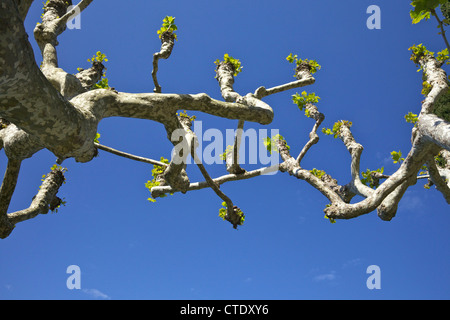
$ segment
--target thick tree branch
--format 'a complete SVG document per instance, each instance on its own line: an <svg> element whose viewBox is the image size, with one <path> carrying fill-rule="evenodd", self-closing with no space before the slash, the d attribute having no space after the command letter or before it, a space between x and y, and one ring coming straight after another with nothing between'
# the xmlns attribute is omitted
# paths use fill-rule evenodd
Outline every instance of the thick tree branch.
<svg viewBox="0 0 450 320"><path fill-rule="evenodd" d="M436 187L442 194L447 203L450 204L450 172L448 169L449 173L448 176L442 176L440 171L435 162L434 157L432 157L428 159L427 164L428 169L432 181Z"/></svg>
<svg viewBox="0 0 450 320"><path fill-rule="evenodd" d="M5 238L13 231L14 225L9 219L7 215L7 211L9 207L12 196L16 187L17 180L19 175L21 164L21 160L9 160L7 166L1 187L0 188L0 238Z"/></svg>
<svg viewBox="0 0 450 320"><path fill-rule="evenodd" d="M64 176L63 171L58 169L54 169L48 174L41 185L38 193L33 199L31 204L29 208L9 214L8 217L12 224L16 224L33 218L40 214L46 214L50 210L55 199L56 195L59 190L65 179Z"/></svg>
<svg viewBox="0 0 450 320"><path fill-rule="evenodd" d="M418 128L422 135L426 136L429 141L445 149L450 151L450 123L440 118L433 114L425 114L419 117Z"/></svg>
<svg viewBox="0 0 450 320"><path fill-rule="evenodd" d="M415 140L411 150L399 169L384 182L365 199L358 203L352 204L334 203L325 209L326 215L331 218L336 219L350 219L371 212L377 208L387 196L397 188L401 184L413 176L416 176L421 167L425 162L430 153L435 155L438 151L438 148L433 144L429 143L425 138L419 135Z"/></svg>

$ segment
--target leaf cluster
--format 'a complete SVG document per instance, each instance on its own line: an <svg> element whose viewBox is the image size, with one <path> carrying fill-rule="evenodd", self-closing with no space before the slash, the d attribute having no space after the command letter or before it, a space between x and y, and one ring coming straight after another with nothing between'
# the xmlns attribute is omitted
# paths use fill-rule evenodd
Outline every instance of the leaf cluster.
<svg viewBox="0 0 450 320"><path fill-rule="evenodd" d="M167 33L171 33L174 37L176 41L177 40L177 36L174 32L178 29L174 22L175 21L175 17L170 16L166 16L163 20L163 22L162 26L157 32L158 35L161 40L163 34L167 32Z"/></svg>
<svg viewBox="0 0 450 320"><path fill-rule="evenodd" d="M292 95L292 99L293 103L297 105L300 110L303 110L307 103L309 103L314 104L319 102L320 97L318 96L313 92L308 94L305 90L301 94L295 93L297 94Z"/></svg>
<svg viewBox="0 0 450 320"><path fill-rule="evenodd" d="M110 88L108 79L103 77L102 79L97 82L97 83L93 85L93 89L108 89Z"/></svg>
<svg viewBox="0 0 450 320"><path fill-rule="evenodd" d="M322 128L322 132L327 135L333 135L335 139L336 138L339 136L342 125L344 125L348 127L350 127L352 126L352 122L345 120L340 120L342 121L335 122L332 129L328 128Z"/></svg>
<svg viewBox="0 0 450 320"><path fill-rule="evenodd" d="M298 55L293 55L291 52L290 55L286 57L286 60L290 63L295 63L297 67L304 65L308 66L309 68L310 73L313 74L317 72L317 71L321 69L321 65L315 60L305 59L300 59L299 60ZM297 68L293 69L297 71ZM295 74L294 77L296 76Z"/></svg>
<svg viewBox="0 0 450 320"><path fill-rule="evenodd" d="M309 171L311 173L318 178L321 179L326 173L325 171L316 169L317 168L313 168L313 169Z"/></svg>
<svg viewBox="0 0 450 320"><path fill-rule="evenodd" d="M100 133L96 133L96 137L94 139L95 144L96 143L100 143L99 140L101 136L101 134Z"/></svg>
<svg viewBox="0 0 450 320"><path fill-rule="evenodd" d="M420 45L414 45L407 50L413 51L412 52L410 59L411 60L417 65L419 64L419 60L423 57L427 55L434 56L434 52L429 51L423 44L418 44Z"/></svg>
<svg viewBox="0 0 450 320"><path fill-rule="evenodd" d="M223 61L220 61L218 58L214 63L216 64L217 68L223 63L227 63L232 66L234 73L233 75L236 76L241 72L243 67L239 59L236 59L231 56L227 53L224 55Z"/></svg>
<svg viewBox="0 0 450 320"><path fill-rule="evenodd" d="M263 139L263 143L265 146L268 152L271 154L274 152L278 152L278 150L277 145L279 141L283 141L289 151L291 146L287 145L285 138L282 135L278 134L274 135L276 136L268 137Z"/></svg>
<svg viewBox="0 0 450 320"><path fill-rule="evenodd" d="M150 192L152 188L160 185L160 182L158 178L163 174L166 168L165 166L153 165L152 174L153 179L148 181L145 185L145 187L149 189ZM160 162L164 163L169 164L169 160L164 158L165 157L160 157ZM156 202L156 200L151 197L147 199L151 202ZM166 195L165 194L160 197L165 197Z"/></svg>
<svg viewBox="0 0 450 320"><path fill-rule="evenodd" d="M189 116L186 111L187 110L184 110L178 113L175 114L179 117L190 119L189 120L190 122L195 121L196 117L195 115L193 116Z"/></svg>
<svg viewBox="0 0 450 320"><path fill-rule="evenodd" d="M450 65L450 59L449 52L448 48L445 48L445 49L437 53L437 57L436 58L439 62L443 63L447 63L445 64Z"/></svg>
<svg viewBox="0 0 450 320"><path fill-rule="evenodd" d="M441 10L444 14L447 9L448 4L448 0L413 0L410 4L414 7L410 11L410 15L413 24L417 24L424 19L427 20L430 18L431 14L440 4ZM448 18L446 17L443 22L446 24L449 24Z"/></svg>
<svg viewBox="0 0 450 320"><path fill-rule="evenodd" d="M93 54L93 57L89 59L86 60L91 63L97 62L104 63L102 62L106 62L109 60L106 57L106 55L99 51L98 50L94 56Z"/></svg>
<svg viewBox="0 0 450 320"><path fill-rule="evenodd" d="M418 115L411 112L410 112L404 116L404 117L406 121L406 122L414 124L418 121Z"/></svg>
<svg viewBox="0 0 450 320"><path fill-rule="evenodd" d="M394 151L391 152L391 156L394 164L399 163L400 163L406 159L402 157L402 152L399 150L398 152Z"/></svg>
<svg viewBox="0 0 450 320"><path fill-rule="evenodd" d="M227 206L226 202L222 202L222 208L219 209L219 217L223 219L224 220L226 220L227 212ZM233 208L235 212L240 218L238 225L243 225L245 220L245 214L237 207L235 207Z"/></svg>
<svg viewBox="0 0 450 320"><path fill-rule="evenodd" d="M361 182L367 186L371 186L369 187L374 188L378 187L379 183L378 179L373 179L373 173L377 172L382 174L384 171L384 167L374 170L367 169L365 172L361 172L362 177Z"/></svg>
<svg viewBox="0 0 450 320"><path fill-rule="evenodd" d="M225 161L227 156L227 154L232 152L234 147L232 145L228 145L226 148L225 152L221 154L220 153L220 157L219 155L220 159Z"/></svg>

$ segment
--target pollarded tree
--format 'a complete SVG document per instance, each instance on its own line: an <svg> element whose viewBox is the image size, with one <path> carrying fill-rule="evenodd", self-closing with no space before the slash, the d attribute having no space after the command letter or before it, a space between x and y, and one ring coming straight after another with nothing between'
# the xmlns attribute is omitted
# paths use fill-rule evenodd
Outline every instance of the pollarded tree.
<svg viewBox="0 0 450 320"><path fill-rule="evenodd" d="M313 93L303 92L292 95L292 101L314 122L309 139L298 155L293 156L286 140L279 134L264 141L269 152L278 152L283 163L246 172L239 164L239 150L245 121L266 125L272 122L274 112L263 98L284 91L307 86L315 82L314 74L321 69L319 62L290 53L286 61L295 65L295 80L271 88L259 87L252 93L241 95L233 89L235 78L242 70L241 61L227 54L216 62L216 76L224 101L211 98L208 94L164 94L157 78L159 60L169 58L177 40L175 18L168 16L164 18L162 27L157 33L161 41L161 50L154 54L152 76L155 87L154 92L134 94L117 91L109 86L105 73L106 56L101 51L88 60L93 65L88 69L78 69L78 74L70 74L58 66L57 46L59 36L66 30L66 24L75 14L87 9L92 0L81 0L75 7L70 0L47 0L41 20L34 29L34 37L42 53L43 63L38 67L24 27L24 21L33 0L0 0L0 111L1 121L0 140L8 160L7 166L0 192L0 238L7 238L16 224L58 208L62 203L57 194L65 179L62 164L65 159L72 158L79 162L90 162L101 150L154 165L153 180L146 183L154 199L168 194L210 188L223 200L219 215L236 227L244 222L245 215L219 187L227 182L253 178L272 171L288 172L292 177L305 181L322 193L330 202L324 210L329 220L354 218L377 210L380 219L389 220L394 217L399 202L407 189L419 179L428 179L428 186L434 184L450 204L450 125L448 117L448 80L442 66L449 61L449 48L444 29L449 23L449 2L442 0L417 0L412 2L411 16L414 23L433 17L437 20L447 48L435 55L422 44L411 46L411 59L423 72L423 92L425 96L420 114L410 113L404 117L414 125L411 138L412 148L404 158L400 152L392 152L393 160L401 164L397 171L390 175L384 174L383 169L360 171L360 159L363 148L352 135L350 121L342 120L335 123L333 127L319 129L325 117L316 106L320 98ZM126 117L152 120L163 124L174 151L171 159L152 160L125 153L100 144L97 129L100 121L109 117ZM219 117L239 120L234 142L223 155L229 174L212 179L197 154L197 137L190 127L195 118L180 110L200 111ZM351 156L351 180L346 184L340 184L323 170L302 168L302 161L307 153L319 140L318 131L341 139ZM8 209L17 181L22 161L44 148L52 152L58 160L50 173L44 176L40 187L29 208L8 214ZM190 182L188 175L187 157L191 155L206 181ZM350 202L357 194L365 199L354 203Z"/></svg>

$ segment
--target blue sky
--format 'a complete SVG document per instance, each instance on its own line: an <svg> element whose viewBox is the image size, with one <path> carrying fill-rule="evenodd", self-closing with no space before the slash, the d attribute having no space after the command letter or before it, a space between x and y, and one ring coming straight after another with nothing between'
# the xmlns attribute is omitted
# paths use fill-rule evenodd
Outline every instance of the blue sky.
<svg viewBox="0 0 450 320"><path fill-rule="evenodd" d="M450 255L447 244L450 222L449 207L436 189L425 190L421 181L407 191L392 222L381 221L374 212L356 219L330 224L322 212L328 200L307 184L282 173L223 185L222 189L246 214L245 225L236 230L218 217L221 200L209 189L170 196L151 204L147 199L150 195L144 185L151 177L151 166L102 152L91 163L79 164L70 159L65 161L67 182L59 191L68 203L57 213L39 217L19 224L10 237L0 242L0 299L383 299L450 299ZM67 30L59 39L59 65L74 74L77 67L90 67L86 60L99 50L108 55L107 74L110 85L123 92L152 92L152 55L161 48L156 32L166 14L176 17L178 40L170 59L160 61L158 78L164 92L204 93L221 100L212 62L227 53L241 60L244 70L236 79L235 90L244 95L260 86L269 87L292 81L293 68L285 59L290 52L319 62L323 67L316 75L316 84L304 89L320 96L319 109L327 116L323 126L331 127L335 121L343 119L353 121L352 133L364 147L361 169L383 167L388 175L398 168L389 157L392 150L410 151L411 126L402 118L410 111L419 113L421 99L421 74L410 60L408 47L422 42L432 51L440 51L445 47L432 20L412 26L409 14L409 1L346 0L294 1L182 1L158 2L141 0L130 2L97 0L81 15L81 30ZM101 143L120 150L151 158L170 157L171 145L161 124L134 119L110 118L100 123ZM293 90L265 98L275 111L274 121L268 126L246 123L246 128L279 129L296 156L306 142L313 124L291 101ZM344 185L350 178L350 156L341 141L320 134L321 141L307 154L303 167L323 169ZM10 208L11 212L28 207L42 177L55 162L55 157L45 149L24 162L17 188ZM36 0L25 23L39 64L41 57L31 33L42 12L42 2ZM204 128L235 129L237 122L196 113ZM381 30L368 30L366 8L373 3L381 8ZM66 268L77 264L81 270L81 290L68 290ZM369 265L378 265L381 271L381 290L369 290L366 285ZM208 169L212 177L226 174L225 165L211 165ZM202 180L197 167L187 169L192 181ZM1 152L0 171L5 170L6 158ZM251 169L259 165L242 165Z"/></svg>

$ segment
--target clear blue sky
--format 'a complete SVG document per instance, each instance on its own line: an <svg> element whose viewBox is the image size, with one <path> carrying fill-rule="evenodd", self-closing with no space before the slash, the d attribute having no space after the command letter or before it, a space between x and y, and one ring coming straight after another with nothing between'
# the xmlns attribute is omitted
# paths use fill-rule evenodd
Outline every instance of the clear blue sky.
<svg viewBox="0 0 450 320"><path fill-rule="evenodd" d="M85 165L66 160L67 182L59 191L68 203L56 214L48 214L20 224L8 239L0 241L0 299L413 299L450 299L450 253L448 249L450 211L441 194L433 189L425 190L421 181L407 191L392 222L382 222L374 212L356 219L330 224L322 212L328 200L306 183L284 174L225 184L222 188L246 214L245 225L236 230L217 216L221 201L210 189L175 195L149 203L149 193L144 185L151 177L152 166L100 152L100 156ZM95 1L81 16L81 30L68 30L60 37L58 50L60 67L75 74L77 67L89 68L87 60L99 49L108 56L107 73L110 85L123 92L152 92L152 54L161 48L156 32L166 14L174 16L180 31L171 59L160 61L159 79L163 92L204 93L221 100L212 62L227 53L241 60L244 70L236 79L235 90L244 95L260 86L269 87L292 81L292 67L284 58L291 52L316 60L322 65L314 85L307 88L321 97L318 107L327 116L324 125L330 127L336 120L352 120L354 137L365 147L360 167L375 169L383 166L389 175L398 167L389 159L392 150L410 151L411 126L403 118L408 111L419 113L421 99L421 75L409 58L409 46L422 43L435 53L445 47L433 20L412 26L409 15L409 1L352 0L340 1L197 1ZM102 121L99 130L102 144L149 158L169 157L171 146L161 125L150 121L116 118ZM293 90L264 99L275 109L275 119L268 129L279 129L296 156L306 142L313 124L291 101ZM304 167L323 169L344 185L350 178L350 156L341 141L320 134L321 139L304 160ZM55 162L55 157L45 149L24 162L17 189L10 208L10 212L28 207L42 177ZM25 22L39 64L42 60L31 32L42 13L42 1L35 1ZM196 113L204 128L235 129L237 122ZM373 3L381 7L381 30L368 30L366 8ZM81 270L81 290L69 290L66 286L68 265L78 265ZM366 268L377 264L381 269L381 290L368 290ZM212 177L226 174L224 165L214 165L209 168ZM202 180L196 166L189 169L191 181ZM1 152L0 172L5 172L6 158ZM246 128L265 128L248 122Z"/></svg>

